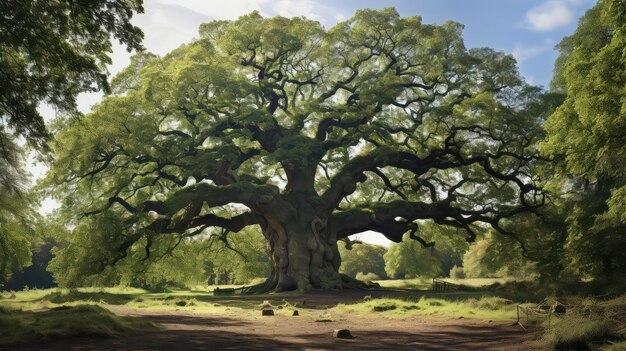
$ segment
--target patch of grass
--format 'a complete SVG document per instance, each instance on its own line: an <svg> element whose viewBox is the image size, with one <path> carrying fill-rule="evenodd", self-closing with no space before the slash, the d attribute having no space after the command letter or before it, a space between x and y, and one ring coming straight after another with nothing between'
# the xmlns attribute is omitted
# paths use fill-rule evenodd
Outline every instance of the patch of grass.
<svg viewBox="0 0 626 351"><path fill-rule="evenodd" d="M153 330L155 326L149 322L129 317L120 317L101 307L94 305L81 305L77 306L63 306L39 312L15 310L5 307L0 308L0 345L9 345L33 342L44 339L77 336L91 336L114 337Z"/></svg>
<svg viewBox="0 0 626 351"><path fill-rule="evenodd" d="M626 341L622 341L622 342L615 343L602 348L603 351L626 351Z"/></svg>
<svg viewBox="0 0 626 351"><path fill-rule="evenodd" d="M507 299L499 297L492 296L490 297L482 297L479 299L471 299L466 302L469 306L479 309L488 310L496 310L507 309L513 302Z"/></svg>
<svg viewBox="0 0 626 351"><path fill-rule="evenodd" d="M442 280L444 280L452 283L469 287L477 288L490 286L494 284L503 284L515 281L519 281L513 278L468 278L458 279L446 278Z"/></svg>
<svg viewBox="0 0 626 351"><path fill-rule="evenodd" d="M318 318L314 321L320 323L330 323L335 322L335 321L331 315L330 311L326 311Z"/></svg>
<svg viewBox="0 0 626 351"><path fill-rule="evenodd" d="M553 346L555 350L587 349L589 342L601 340L612 336L611 329L611 323L605 319L590 319L570 314L564 317L552 319L550 329L545 333L544 338L548 344Z"/></svg>
<svg viewBox="0 0 626 351"><path fill-rule="evenodd" d="M262 309L268 308L272 309L276 307L275 306L271 304L268 300L265 300L258 306Z"/></svg>
<svg viewBox="0 0 626 351"><path fill-rule="evenodd" d="M384 298L361 301L351 304L338 304L337 309L344 312L362 314L377 314L392 318L403 318L409 315L433 315L445 317L465 317L478 318L494 320L515 320L515 305L511 304L508 300L491 297L484 297L476 299L454 300L447 300L436 298L429 298L423 297L418 300L409 300L394 298Z"/></svg>
<svg viewBox="0 0 626 351"><path fill-rule="evenodd" d="M63 291L53 292L42 297L42 300L51 302L57 304L62 304L70 302L84 301L89 302L100 302L115 305L122 305L128 303L136 297L131 294L116 294L103 291L99 292L80 291L76 290L71 290L69 291Z"/></svg>
<svg viewBox="0 0 626 351"><path fill-rule="evenodd" d="M568 301L570 305L566 314L560 317L554 317L549 325L544 323L544 335L543 339L548 346L558 350L581 349L596 349L616 351L621 350L626 351L626 342L624 338L626 331L626 294L613 298L604 300L600 299L569 297Z"/></svg>
<svg viewBox="0 0 626 351"><path fill-rule="evenodd" d="M382 288L397 289L423 290L427 290L431 288L432 283L432 279L422 278L416 278L412 279L407 279L385 280L379 280L373 281L379 284Z"/></svg>

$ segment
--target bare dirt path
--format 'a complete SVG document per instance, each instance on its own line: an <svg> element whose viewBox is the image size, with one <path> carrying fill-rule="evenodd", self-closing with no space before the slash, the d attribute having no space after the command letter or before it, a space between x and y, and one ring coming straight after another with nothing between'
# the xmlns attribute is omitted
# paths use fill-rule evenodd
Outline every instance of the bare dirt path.
<svg viewBox="0 0 626 351"><path fill-rule="evenodd" d="M476 319L456 319L427 316L412 316L404 319L379 317L370 319L363 316L332 313L332 322L315 322L325 313L324 309L299 309L300 316L290 316L280 311L274 316L261 316L260 312L242 313L233 309L217 315L185 312L153 311L130 309L124 306L108 306L116 314L148 319L155 322L161 329L156 332L115 339L103 339L73 338L35 345L14 348L20 350L236 350L470 350L529 350L531 337L528 333L503 321L490 322ZM288 297L306 300L309 305L321 304L325 302L337 302L337 295L331 300L328 294ZM355 339L334 339L331 331L340 328L350 329Z"/></svg>

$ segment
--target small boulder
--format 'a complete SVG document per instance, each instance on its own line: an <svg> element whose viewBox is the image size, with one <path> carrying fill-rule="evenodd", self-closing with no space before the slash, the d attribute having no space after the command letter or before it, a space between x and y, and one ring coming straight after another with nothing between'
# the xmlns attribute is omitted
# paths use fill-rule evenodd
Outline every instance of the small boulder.
<svg viewBox="0 0 626 351"><path fill-rule="evenodd" d="M299 311L298 310L294 310L292 316L299 316Z"/></svg>
<svg viewBox="0 0 626 351"><path fill-rule="evenodd" d="M335 329L333 332L333 337L343 339L353 339L354 337L348 329Z"/></svg>
<svg viewBox="0 0 626 351"><path fill-rule="evenodd" d="M262 316L274 316L274 311L271 309L263 309L262 312Z"/></svg>

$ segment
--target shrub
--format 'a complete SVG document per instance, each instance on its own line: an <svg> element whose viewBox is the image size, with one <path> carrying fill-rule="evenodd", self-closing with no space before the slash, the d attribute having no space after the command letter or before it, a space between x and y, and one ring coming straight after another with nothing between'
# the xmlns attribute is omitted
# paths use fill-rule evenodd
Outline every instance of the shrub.
<svg viewBox="0 0 626 351"><path fill-rule="evenodd" d="M590 319L575 315L569 315L562 318L553 318L550 328L543 338L557 350L584 349L588 349L588 342L612 336L610 329L611 323L605 319Z"/></svg>
<svg viewBox="0 0 626 351"><path fill-rule="evenodd" d="M459 267L456 265L454 265L449 274L451 279L461 279L465 278L463 267Z"/></svg>
<svg viewBox="0 0 626 351"><path fill-rule="evenodd" d="M504 298L498 297L482 297L479 299L471 299L466 302L474 308L490 310L498 310L506 308L506 306L512 305L512 301Z"/></svg>
<svg viewBox="0 0 626 351"><path fill-rule="evenodd" d="M366 282L370 282L376 280L380 280L380 278L377 274L373 273L369 273L365 274L362 272L358 272L356 275L356 279L359 280Z"/></svg>

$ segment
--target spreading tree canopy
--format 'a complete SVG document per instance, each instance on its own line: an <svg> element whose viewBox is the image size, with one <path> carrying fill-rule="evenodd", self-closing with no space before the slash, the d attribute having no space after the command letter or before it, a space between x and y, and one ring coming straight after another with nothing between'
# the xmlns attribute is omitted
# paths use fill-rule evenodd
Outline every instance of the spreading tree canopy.
<svg viewBox="0 0 626 351"><path fill-rule="evenodd" d="M95 272L141 249L148 258L166 243L209 232L223 237L258 224L268 242L273 271L263 289L334 288L343 286L337 242L362 231L373 230L398 243L405 233L426 245L417 228L420 219L459 228L458 234L474 240L474 225L483 223L506 235L521 239L507 225L507 219L542 205L545 197L531 171L537 161L535 141L542 136L542 94L520 80L513 57L487 48L467 50L462 41L462 25L450 21L439 25L423 24L420 17L401 18L394 9L358 11L353 18L326 30L317 22L301 18L263 18L256 12L233 21L217 21L201 25L199 39L162 57L141 53L112 83L113 93L84 118L66 123L54 141L56 159L48 178L67 213L74 213L75 235L89 236L91 245L80 258Z"/></svg>

